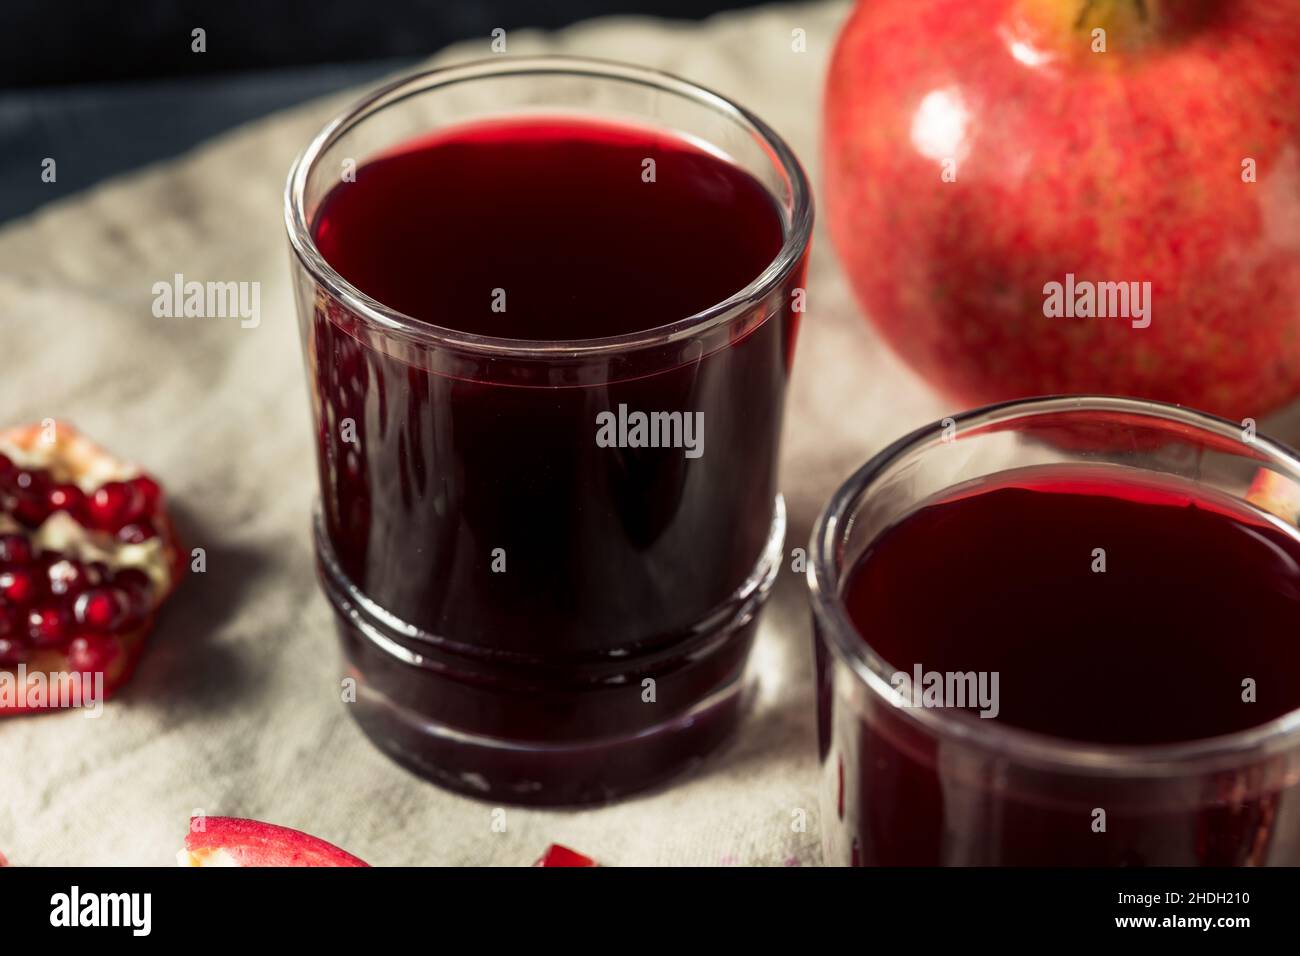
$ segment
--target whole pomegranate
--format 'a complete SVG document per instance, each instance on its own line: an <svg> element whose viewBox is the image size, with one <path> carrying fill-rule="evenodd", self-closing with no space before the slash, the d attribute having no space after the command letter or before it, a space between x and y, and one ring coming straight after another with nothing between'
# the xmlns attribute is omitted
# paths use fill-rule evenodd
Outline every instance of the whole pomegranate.
<svg viewBox="0 0 1300 956"><path fill-rule="evenodd" d="M1300 3L1259 0L861 0L843 30L830 67L825 107L825 189L832 236L862 305L889 343L938 389L967 405L1060 391L1125 394L1189 404L1236 419L1263 415L1300 394Z"/></svg>

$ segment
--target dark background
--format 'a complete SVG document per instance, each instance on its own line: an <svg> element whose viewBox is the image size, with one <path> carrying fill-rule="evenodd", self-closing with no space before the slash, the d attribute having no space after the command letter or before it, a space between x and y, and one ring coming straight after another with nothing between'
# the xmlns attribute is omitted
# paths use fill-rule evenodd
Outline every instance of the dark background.
<svg viewBox="0 0 1300 956"><path fill-rule="evenodd" d="M486 48L492 29L551 28L608 14L642 14L674 19L701 19L719 11L757 5L753 0L223 0L0 0L0 222L22 215L51 200L83 189L109 176L179 154L219 132L262 115L347 86L370 82L459 40L482 36ZM44 157L58 160L58 182L45 184L39 177ZM191 30L205 29L207 53L191 53Z"/></svg>

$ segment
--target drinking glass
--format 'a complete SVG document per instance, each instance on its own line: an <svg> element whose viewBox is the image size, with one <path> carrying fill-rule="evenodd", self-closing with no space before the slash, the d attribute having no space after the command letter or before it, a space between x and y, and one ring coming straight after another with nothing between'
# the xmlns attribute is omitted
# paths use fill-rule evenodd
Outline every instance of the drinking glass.
<svg viewBox="0 0 1300 956"><path fill-rule="evenodd" d="M919 429L881 450L837 490L813 531L808 575L814 619L823 844L827 863L839 865L1220 865L1300 863L1300 710L1235 733L1166 744L1123 746L1058 739L955 708L907 706L893 679L898 672L875 649L885 635L854 626L843 599L846 578L887 530L928 501L990 482L1016 469L1046 466L1115 467L1130 476L1180 482L1214 499L1231 501L1292 536L1296 529L1251 504L1246 494L1263 476L1290 489L1300 488L1300 461L1293 452L1241 426L1184 408L1123 397L1050 397L981 408ZM1099 708L1109 695L1141 692L1126 682L1122 661L1115 661L1115 683L1095 688ZM974 641L999 622L975 619L960 637ZM1005 615L1016 615L1015 582L1008 581ZM943 581L935 581L935 600L944 601ZM1051 622L1043 621L1043 640L1052 640ZM1092 826L1104 809L1104 833ZM1296 640L1294 626L1276 640ZM938 537L930 545L940 553L946 543Z"/></svg>
<svg viewBox="0 0 1300 956"><path fill-rule="evenodd" d="M745 667L759 612L779 566L786 519L775 481L781 423L797 328L813 211L808 184L790 148L757 117L723 97L674 76L635 66L564 57L502 58L414 74L389 84L329 122L292 166L285 211L314 424L321 496L314 520L315 550L356 698L349 709L371 740L399 762L444 786L495 801L569 805L605 800L658 782L709 752L734 729L745 703ZM323 200L345 172L418 137L472 123L539 116L625 124L687 140L749 172L768 193L782 223L781 249L753 282L695 314L663 314L652 328L606 337L560 341L492 337L412 318L354 288L319 252L312 229ZM680 448L607 448L595 442L597 415L622 407L700 413L709 439L700 458L687 458ZM671 266L645 262L663 284L675 282Z"/></svg>

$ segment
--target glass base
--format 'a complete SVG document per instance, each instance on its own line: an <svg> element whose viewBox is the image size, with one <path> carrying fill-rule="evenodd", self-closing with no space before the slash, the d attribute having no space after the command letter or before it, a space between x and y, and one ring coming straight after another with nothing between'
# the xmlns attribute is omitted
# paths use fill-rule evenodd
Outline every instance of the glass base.
<svg viewBox="0 0 1300 956"><path fill-rule="evenodd" d="M334 608L349 678L355 681L355 701L348 705L359 725L376 746L408 769L444 787L492 802L552 806L602 803L660 783L689 768L732 735L751 699L745 668L756 630L758 612L769 594L781 561L785 527L784 503L778 495L768 541L754 570L737 591L680 639L653 642L580 660L562 657L517 661L486 654L466 655L464 645L454 645L394 619L353 586L338 566L318 518L315 526L318 565L325 592Z"/></svg>

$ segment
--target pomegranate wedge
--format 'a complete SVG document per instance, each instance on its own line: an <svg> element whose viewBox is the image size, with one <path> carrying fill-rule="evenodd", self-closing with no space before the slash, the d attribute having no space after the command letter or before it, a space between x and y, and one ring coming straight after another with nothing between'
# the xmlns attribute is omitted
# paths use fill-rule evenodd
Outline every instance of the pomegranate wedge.
<svg viewBox="0 0 1300 956"><path fill-rule="evenodd" d="M177 853L178 864L182 866L271 867L368 867L367 863L329 843L297 830L247 819L208 816L191 818L191 830L185 841L185 848Z"/></svg>
<svg viewBox="0 0 1300 956"><path fill-rule="evenodd" d="M0 430L0 717L100 702L129 679L160 608L183 573L184 564L159 483L137 467L117 459L66 424L47 420L41 424Z"/></svg>

